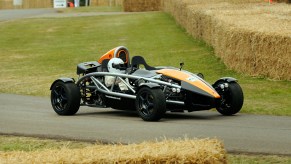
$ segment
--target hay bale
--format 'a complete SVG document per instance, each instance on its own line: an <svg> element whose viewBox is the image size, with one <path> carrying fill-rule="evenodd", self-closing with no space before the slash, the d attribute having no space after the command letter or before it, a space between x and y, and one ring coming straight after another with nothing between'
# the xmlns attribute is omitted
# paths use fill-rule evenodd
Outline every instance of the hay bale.
<svg viewBox="0 0 291 164"><path fill-rule="evenodd" d="M29 8L49 8L53 7L53 4L51 0L23 0L23 3L22 8L28 9Z"/></svg>
<svg viewBox="0 0 291 164"><path fill-rule="evenodd" d="M285 3L283 2L287 3L291 3L291 0L275 0L276 2L283 3L281 2Z"/></svg>
<svg viewBox="0 0 291 164"><path fill-rule="evenodd" d="M85 149L68 149L64 148L60 150L49 150L34 152L5 152L7 153L0 152L0 161L7 164L12 163L128 163L126 164L135 163L210 163L226 163L226 153L221 142L215 139L186 139L182 140L166 140L159 142L144 142L140 144L122 145L99 145L83 148Z"/></svg>
<svg viewBox="0 0 291 164"><path fill-rule="evenodd" d="M123 7L124 11L129 12L134 12L151 11L157 11L161 10L161 8L162 0L124 0L123 3Z"/></svg>
<svg viewBox="0 0 291 164"><path fill-rule="evenodd" d="M10 9L14 8L13 3L13 1L11 0L1 0L0 3L0 9Z"/></svg>
<svg viewBox="0 0 291 164"><path fill-rule="evenodd" d="M53 7L53 4L51 0L24 0L22 1L22 5L20 5L14 6L13 4L13 0L4 0L0 1L0 9L12 9L29 8L49 8Z"/></svg>
<svg viewBox="0 0 291 164"><path fill-rule="evenodd" d="M216 54L222 58L227 66L240 72L255 76L263 76L278 80L291 80L290 72L291 74L291 47L289 46L291 41L291 23L288 19L288 12L291 12L285 5L281 4L271 7L267 4L258 6L253 4L249 5L231 6L231 8L222 12L212 10L208 12L212 15L214 21L219 22L212 28L217 30L216 31L214 36L217 42L210 42L210 44L214 46ZM227 43L223 47L218 46L220 41ZM219 24L224 24L224 26L219 26Z"/></svg>
<svg viewBox="0 0 291 164"><path fill-rule="evenodd" d="M249 0L247 4L240 1L224 0L219 0L215 1L209 0L201 1L203 0L169 0L163 3L165 11L170 12L174 17L178 23L185 27L188 33L198 39L202 39L208 44L213 46L216 55L223 59L224 63L230 68L240 72L255 76L262 76L278 80L291 80L291 23L290 19L291 13L291 6L284 4L276 4L270 5L267 3L255 3L257 0Z"/></svg>
<svg viewBox="0 0 291 164"><path fill-rule="evenodd" d="M122 4L122 0L90 0L90 5L93 6L121 6Z"/></svg>

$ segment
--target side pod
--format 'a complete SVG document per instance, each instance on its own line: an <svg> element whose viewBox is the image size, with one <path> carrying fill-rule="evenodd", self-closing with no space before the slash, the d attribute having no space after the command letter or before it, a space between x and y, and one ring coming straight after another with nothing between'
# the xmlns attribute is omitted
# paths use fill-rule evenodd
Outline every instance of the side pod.
<svg viewBox="0 0 291 164"><path fill-rule="evenodd" d="M61 81L65 83L75 83L75 80L72 78L60 78L56 80L55 80L50 87L50 90L52 90L52 88L56 82Z"/></svg>

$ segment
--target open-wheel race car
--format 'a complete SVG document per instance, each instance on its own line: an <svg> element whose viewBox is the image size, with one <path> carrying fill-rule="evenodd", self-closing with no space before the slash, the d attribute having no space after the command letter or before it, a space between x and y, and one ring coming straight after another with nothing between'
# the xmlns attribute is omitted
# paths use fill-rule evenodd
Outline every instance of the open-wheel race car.
<svg viewBox="0 0 291 164"><path fill-rule="evenodd" d="M204 80L202 73L192 73L181 69L184 63L180 63L180 68L159 66L155 67L149 66L141 56L133 56L130 61L129 51L126 47L120 46L107 52L97 61L84 62L77 65L77 74L80 76L76 82L73 78L60 78L54 81L50 88L51 92L51 103L55 112L60 115L73 115L78 111L80 106L101 107L103 108L108 107L121 110L136 110L139 116L146 121L159 121L167 111L175 112L208 110L214 108L223 115L232 115L237 113L241 110L244 99L242 89L235 78L227 77L221 78L211 85Z"/></svg>

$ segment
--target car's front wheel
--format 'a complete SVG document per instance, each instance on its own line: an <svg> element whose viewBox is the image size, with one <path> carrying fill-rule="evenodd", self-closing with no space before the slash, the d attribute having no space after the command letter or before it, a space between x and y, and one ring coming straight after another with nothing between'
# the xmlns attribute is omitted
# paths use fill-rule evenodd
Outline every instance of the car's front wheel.
<svg viewBox="0 0 291 164"><path fill-rule="evenodd" d="M76 84L72 83L66 83L61 81L57 81L52 87L51 92L51 103L54 110L57 114L62 115L73 115L79 110L80 104L80 91Z"/></svg>
<svg viewBox="0 0 291 164"><path fill-rule="evenodd" d="M152 89L147 87L144 87L140 89L137 94L135 103L136 109L140 117L145 121L156 121L160 120L166 111L166 103L165 96L161 89L157 88Z"/></svg>
<svg viewBox="0 0 291 164"><path fill-rule="evenodd" d="M217 108L217 111L223 115L232 115L238 113L241 109L243 105L244 99L244 97L243 92L240 86L237 82L230 82L232 83L228 83L227 82L228 86L222 93L220 90L219 94L221 95L221 102ZM220 85L219 83L218 85Z"/></svg>

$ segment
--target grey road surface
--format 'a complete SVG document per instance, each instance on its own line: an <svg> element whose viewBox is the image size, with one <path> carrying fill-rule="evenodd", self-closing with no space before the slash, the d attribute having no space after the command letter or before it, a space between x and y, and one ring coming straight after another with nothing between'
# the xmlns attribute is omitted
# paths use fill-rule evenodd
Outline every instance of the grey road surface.
<svg viewBox="0 0 291 164"><path fill-rule="evenodd" d="M0 10L0 22L3 21L13 20L18 19L31 17L36 16L38 16L50 14L57 12L53 9L27 9L15 10L11 9L9 10Z"/></svg>
<svg viewBox="0 0 291 164"><path fill-rule="evenodd" d="M82 107L76 115L72 116L58 116L51 107L49 98L4 94L0 94L0 133L5 134L16 134L41 136L57 138L65 138L87 140L98 140L107 142L138 143L147 140L153 140L165 138L183 138L186 136L190 138L217 138L223 141L227 150L233 152L265 153L272 154L280 154L291 155L291 117L277 116L265 116L240 114L228 117L222 116L216 112L209 111L189 113L169 113L159 122L145 122L134 112L121 111L109 109Z"/></svg>
<svg viewBox="0 0 291 164"><path fill-rule="evenodd" d="M15 10L11 9L9 10L0 10L0 22L2 22L20 19L27 18L53 18L70 17L74 17L91 16L110 15L116 15L129 14L133 14L137 12L95 12L67 13L61 13L57 12L57 9L25 9Z"/></svg>

